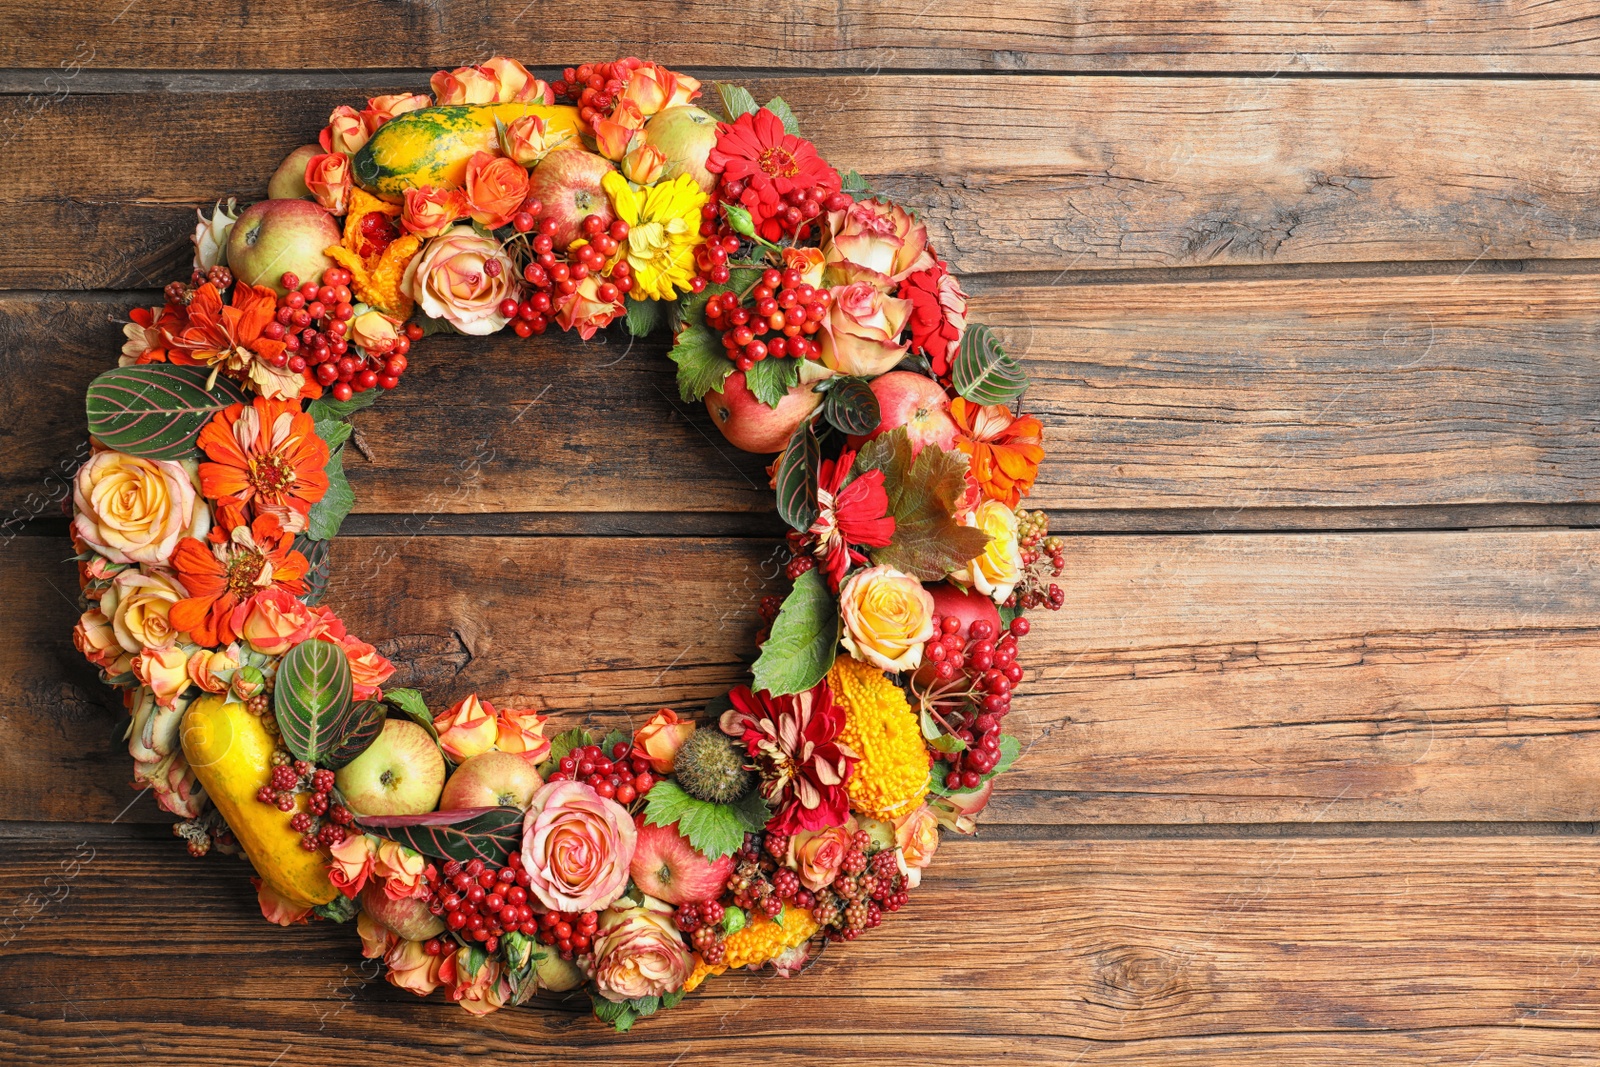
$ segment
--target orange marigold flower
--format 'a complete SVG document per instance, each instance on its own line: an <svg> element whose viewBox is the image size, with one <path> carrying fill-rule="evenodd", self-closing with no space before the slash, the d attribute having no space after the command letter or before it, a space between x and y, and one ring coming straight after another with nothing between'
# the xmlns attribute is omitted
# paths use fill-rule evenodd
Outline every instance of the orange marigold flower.
<svg viewBox="0 0 1600 1067"><path fill-rule="evenodd" d="M297 596L305 591L303 577L310 567L306 557L291 548L293 537L272 514L262 514L246 526L242 509L233 503L218 506L219 522L204 541L189 537L178 542L170 561L189 597L174 603L168 611L171 624L184 630L203 648L230 644L238 637L231 620L234 609L262 591L278 585Z"/></svg>
<svg viewBox="0 0 1600 1067"><path fill-rule="evenodd" d="M252 514L272 514L290 533L304 531L311 506L324 497L330 486L325 470L330 455L327 446L316 433L314 418L300 410L298 401L280 401L257 396L248 407L237 403L221 411L202 429L196 442L210 460L198 465L202 491L208 499L234 501L248 508Z"/></svg>
<svg viewBox="0 0 1600 1067"><path fill-rule="evenodd" d="M1032 416L1016 416L1004 405L976 405L959 396L951 401L950 412L961 432L957 447L970 457L970 472L986 497L1014 507L1031 489L1045 453L1041 445L1042 424Z"/></svg>

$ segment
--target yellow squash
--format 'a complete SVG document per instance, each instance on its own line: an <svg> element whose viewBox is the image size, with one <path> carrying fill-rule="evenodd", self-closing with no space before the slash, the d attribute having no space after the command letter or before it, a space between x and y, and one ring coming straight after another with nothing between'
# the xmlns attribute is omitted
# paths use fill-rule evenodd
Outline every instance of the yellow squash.
<svg viewBox="0 0 1600 1067"><path fill-rule="evenodd" d="M300 847L300 836L289 827L290 814L256 800L256 792L268 782L275 742L258 718L239 702L227 703L223 696L207 695L194 702L184 716L180 738L186 760L226 821L261 878L280 895L303 908L329 902L337 893L329 878L321 851L309 852ZM304 796L297 799L296 811L304 810Z"/></svg>
<svg viewBox="0 0 1600 1067"><path fill-rule="evenodd" d="M358 186L387 201L401 202L405 189L431 186L442 189L462 187L468 162L477 151L495 152L498 144L496 119L508 125L530 114L544 119L547 138L567 131L573 135L568 143L578 144L578 135L586 129L573 106L514 102L496 104L435 106L405 113L384 124L352 158L352 170Z"/></svg>

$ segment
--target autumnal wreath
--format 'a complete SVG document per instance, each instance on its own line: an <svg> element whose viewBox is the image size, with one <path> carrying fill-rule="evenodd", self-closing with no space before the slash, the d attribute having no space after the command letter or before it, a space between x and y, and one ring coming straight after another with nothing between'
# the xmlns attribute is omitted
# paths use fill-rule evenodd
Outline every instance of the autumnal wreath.
<svg viewBox="0 0 1600 1067"><path fill-rule="evenodd" d="M1061 606L1062 547L1040 514L1017 510L1043 459L1040 422L1015 410L1027 379L984 326L966 322L967 299L916 216L823 161L781 98L760 106L746 89L717 85L722 119L697 106L699 82L638 58L580 65L547 84L509 58L435 74L431 94L382 96L334 111L317 144L295 149L272 176L264 202L200 214L192 277L166 287L163 307L132 310L119 366L95 379L85 401L94 451L75 476L73 532L85 604L74 642L125 696L136 784L152 791L192 853L244 854L253 867L263 915L276 923L355 920L366 956L383 960L392 983L422 995L438 989L475 1014L587 985L596 1015L622 1030L730 967L800 968L812 946L855 938L904 905L946 828L968 833L1018 746L1004 732L1029 608ZM400 382L415 343L430 332L541 334L552 324L587 337L619 320L636 336L670 327L682 398L701 401L734 446L771 455L779 515L790 525L787 596L763 600L752 682L714 701L700 724L664 709L633 732L546 734L546 714L497 707L472 695L434 714L416 690L384 687L395 667L323 604L329 544L354 501L341 464L354 413Z"/></svg>

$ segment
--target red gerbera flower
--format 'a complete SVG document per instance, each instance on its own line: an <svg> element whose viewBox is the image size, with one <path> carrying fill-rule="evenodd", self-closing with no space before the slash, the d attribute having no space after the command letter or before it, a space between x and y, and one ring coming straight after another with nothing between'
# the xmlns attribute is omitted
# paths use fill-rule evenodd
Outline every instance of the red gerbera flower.
<svg viewBox="0 0 1600 1067"><path fill-rule="evenodd" d="M845 483L857 452L846 451L836 460L823 460L819 474L818 515L807 534L814 539L813 551L835 593L851 564L867 562L867 556L853 546L882 547L891 544L896 527L895 519L887 514L889 505L882 470L872 469Z"/></svg>
<svg viewBox="0 0 1600 1067"><path fill-rule="evenodd" d="M705 169L721 176L723 199L736 201L750 212L761 236L775 242L787 232L792 233L821 212L821 202L841 188L840 175L819 157L813 144L785 131L782 120L769 109L745 113L732 123L718 123L718 139L708 156ZM801 201L814 203L814 210L801 207Z"/></svg>
<svg viewBox="0 0 1600 1067"><path fill-rule="evenodd" d="M170 562L190 596L173 604L168 614L174 628L189 632L196 642L206 647L230 644L237 636L231 621L232 610L263 590L277 586L297 595L305 592L303 577L309 568L307 558L291 547L294 536L283 529L276 517L265 513L246 526L240 505L228 504L218 507L219 525L213 528L205 542L189 537L178 542Z"/></svg>
<svg viewBox="0 0 1600 1067"><path fill-rule="evenodd" d="M849 816L849 801L845 785L860 757L837 739L844 724L844 709L835 704L826 679L804 693L776 696L741 686L728 694L734 708L724 713L719 724L724 732L743 741L762 778L761 793L774 810L766 828L784 834L844 825Z"/></svg>

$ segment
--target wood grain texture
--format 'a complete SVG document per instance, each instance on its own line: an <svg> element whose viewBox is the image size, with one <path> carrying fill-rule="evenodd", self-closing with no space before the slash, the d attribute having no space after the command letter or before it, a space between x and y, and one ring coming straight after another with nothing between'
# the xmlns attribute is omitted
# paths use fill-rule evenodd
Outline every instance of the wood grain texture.
<svg viewBox="0 0 1600 1067"><path fill-rule="evenodd" d="M1258 823L1308 821L1528 821L1597 819L1600 578L1593 565L1600 533L1527 533L1069 538L1066 610L1039 617L1022 655L1028 676L1009 726L1028 747L984 818L995 824ZM401 667L394 684L419 685L438 708L474 691L502 705L537 707L598 724L639 721L661 705L690 710L742 680L760 596L776 589L777 545L757 540L422 537L342 538L328 602ZM25 638L0 650L0 818L110 821L132 800L116 703L71 647L73 572L60 542L27 536L8 548L16 567L0 579L0 622ZM122 818L162 821L148 797Z"/></svg>
<svg viewBox="0 0 1600 1067"><path fill-rule="evenodd" d="M355 20L339 9L298 0L261 7L234 0L198 9L164 0L118 8L76 1L44 9L15 0L0 4L0 19L13 30L0 45L0 66L15 68L165 68L185 70L337 69L454 66L499 52L543 68L634 53L689 67L779 67L853 71L917 68L931 70L1285 72L1322 71L1460 73L1473 72L1590 73L1599 55L1590 26L1600 7L1585 0L1552 7L1536 4L1480 5L1461 0L1432 0L1396 5L1367 0L1333 5L1315 0L1285 0L1268 8L1238 0L1199 5L1178 0L1095 0L1022 8L994 1L961 4L921 0L718 4L687 0L671 7L631 0L608 4L602 19L587 4L556 0L529 10L521 0L366 5Z"/></svg>
<svg viewBox="0 0 1600 1067"><path fill-rule="evenodd" d="M1600 118L1600 85L1583 81L884 76L749 79L758 97L784 96L834 165L861 170L880 189L923 213L939 250L959 273L1187 266L1592 257L1600 253L1600 216L1592 210L1600 179L1588 133ZM185 261L194 208L223 196L260 197L266 177L290 149L313 138L334 104L358 102L372 87L263 92L66 94L18 117L8 146L15 165L0 176L0 224L12 238L0 251L0 286L65 288L156 287ZM422 79L397 76L390 88L419 88Z"/></svg>
<svg viewBox="0 0 1600 1067"><path fill-rule="evenodd" d="M1600 457L1591 445L1600 426L1600 369L1592 355L1600 328L1600 295L1588 276L1501 275L995 288L974 297L973 317L992 323L1034 377L1026 405L1046 422L1048 455L1029 505L1066 513L1160 508L1205 511L1193 524L1255 529L1258 509L1600 505ZM396 514L411 530L435 514L473 512L772 512L764 459L737 452L716 433L702 405L680 402L663 341L630 342L618 328L588 343L553 333L532 341L432 337L419 346L404 385L357 420L371 457L348 460L360 512ZM117 322L138 299L115 294L0 296L0 499L9 505L0 521L49 515L83 449L82 389L113 360L122 340ZM1380 526L1382 515L1349 521Z"/></svg>
<svg viewBox="0 0 1600 1067"><path fill-rule="evenodd" d="M773 1062L972 1064L1023 1052L1037 1064L1266 1064L1271 1053L1299 1065L1584 1062L1600 1016L1593 974L1600 948L1593 926L1600 845L1589 839L1311 839L1281 842L1045 842L947 841L909 907L847 950L831 950L794 980L726 975L622 1039L610 1036L572 1004L544 1004L473 1020L437 997L423 1001L368 978L353 931L323 924L280 931L264 928L241 863L220 856L194 862L154 830L9 840L0 876L0 902L23 909L10 925L0 1022L10 1033L8 1063L87 1065L201 1061L214 1066L378 1061L400 1067L534 1054L559 1063L671 1062L703 1065L773 1047Z"/></svg>

